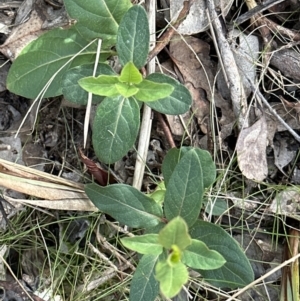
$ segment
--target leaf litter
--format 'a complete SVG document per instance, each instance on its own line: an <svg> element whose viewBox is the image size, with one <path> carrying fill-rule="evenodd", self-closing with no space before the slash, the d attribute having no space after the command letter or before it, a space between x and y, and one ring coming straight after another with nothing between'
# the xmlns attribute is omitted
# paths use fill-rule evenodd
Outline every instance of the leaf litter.
<svg viewBox="0 0 300 301"><path fill-rule="evenodd" d="M256 2L250 1L214 1L212 8L204 1L197 1L186 20L179 28L178 35L174 35L166 52L159 54L157 68L167 68L169 73L174 74L189 90L193 98L192 110L184 116L176 117L167 116L166 120L177 146L181 144L199 146L213 153L224 177L218 184L217 190L211 192L210 200L222 196L222 200L227 200L228 209L220 217L224 225L230 226L230 231L248 253L253 262L261 261L265 264L252 264L257 278L262 277L281 261L282 250L277 246L285 242L284 230L287 234L291 228L299 228L299 192L296 185L300 183L299 176L298 141L287 129L299 130L299 117L300 75L298 66L299 52L297 45L299 38L299 5L296 0ZM29 140L20 137L16 147L10 140L19 124L18 114L24 116L24 108L11 102L7 91L2 90L0 96L4 106L0 107L0 124L7 122L8 128L1 132L1 145L8 146L12 149L0 150L1 159L8 160L8 150L29 165L39 165L43 171L34 171L33 167L19 169L9 163L1 164L2 186L7 189L21 190L22 196L18 195L18 200L42 207L50 208L53 222L59 223L64 215L56 210L67 210L69 218L88 220L84 212L93 209L86 199L81 208L75 201L86 198L81 185L89 176L86 172L76 152L81 143L81 117L84 107L78 106L59 110L59 114L50 114L51 118L41 118ZM0 7L0 32L5 40L0 47L3 60L13 60L30 41L53 27L66 25L69 21L61 8L49 5L52 1L24 1L17 15L15 7ZM162 160L169 147L160 121L154 120L151 135L151 141L159 144L159 148L154 149L149 146L149 173L145 172L143 189L153 191L153 176L159 178ZM287 289L284 282L278 287L279 274L273 273L267 280L273 283L273 288L254 287L239 298L248 301L250 294L256 301L271 295L271 300L279 300L279 291ZM131 183L136 156L133 151L115 165L118 181ZM174 1L170 3L171 18L175 18L184 1ZM40 111L57 108L57 103L62 100L57 98L56 102L43 101ZM60 203L47 204L43 202L52 198L47 186L53 187ZM23 136L30 133L36 111L33 109ZM284 231L273 232L271 225L280 221ZM96 161L92 146L84 159ZM262 103L257 91L261 93L276 114ZM0 69L1 88L7 72L6 67ZM166 8L167 1L159 1L158 8ZM26 185L22 186L16 177L26 178ZM43 201L31 200L27 195L43 198ZM98 172L102 167L87 162ZM212 18L216 8L219 24ZM166 18L169 10L157 11ZM26 102L26 110L31 102L20 98L19 102ZM69 209L78 210L77 216L69 213ZM61 180L62 175L69 177L74 181ZM235 21L239 22L239 30L233 29ZM280 244L271 244L275 236ZM38 156L41 161L29 161ZM75 131L69 131L74 125L78 126ZM275 16L269 17L269 12L276 12ZM163 21L159 28L163 28L167 24ZM13 22L12 14L18 17ZM65 118L63 114L69 114L70 118ZM286 123L280 123L278 116ZM23 265L23 275L27 271ZM102 220L104 226L109 224ZM252 203L256 206L246 206Z"/></svg>

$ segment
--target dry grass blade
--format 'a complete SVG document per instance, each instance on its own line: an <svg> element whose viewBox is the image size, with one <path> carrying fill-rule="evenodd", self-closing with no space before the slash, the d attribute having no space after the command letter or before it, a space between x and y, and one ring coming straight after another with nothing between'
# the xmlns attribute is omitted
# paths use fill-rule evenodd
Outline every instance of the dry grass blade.
<svg viewBox="0 0 300 301"><path fill-rule="evenodd" d="M9 199L9 201L13 201L30 204L46 208L62 210L91 211L96 211L97 209L89 199L85 193L83 184L77 183L55 176L4 160L0 159L0 180L1 186L35 197L40 198L40 200L16 199Z"/></svg>

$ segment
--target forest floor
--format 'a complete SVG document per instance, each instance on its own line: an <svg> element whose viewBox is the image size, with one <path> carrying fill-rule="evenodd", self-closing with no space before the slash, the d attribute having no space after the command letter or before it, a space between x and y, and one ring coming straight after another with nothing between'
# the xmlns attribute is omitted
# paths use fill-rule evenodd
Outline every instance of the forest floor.
<svg viewBox="0 0 300 301"><path fill-rule="evenodd" d="M240 243L250 261L257 281L250 286L233 300L297 300L279 298L289 290L290 281L299 271L283 264L282 270L275 268L299 253L300 189L299 133L300 59L300 3L296 0L254 2L247 0L217 1L221 30L217 30L209 19L205 0L203 0L181 25L168 45L156 56L157 70L163 70L177 79L189 89L193 99L191 110L182 116L158 116L154 111L145 172L141 190L148 193L153 191L161 177L161 166L165 155L172 146L193 146L208 150L212 155L218 171L217 180L206 196L215 200L211 213L204 211L202 218L220 225ZM7 292L11 290L26 301L19 280L34 300L129 300L128 293L136 257L119 246L118 240L127 230L109 217L98 213L89 200L77 200L84 195L83 184L93 181L86 162L99 163L91 143L91 131L87 136L87 143L84 149L84 134L85 106L72 104L61 96L42 99L38 105L29 99L14 94L6 89L6 78L15 57L30 40L52 28L69 22L62 1L36 0L13 1L1 0L0 8L0 177L2 213L0 247L0 286ZM188 286L193 300L228 300L234 292L211 287L196 276ZM110 167L118 181L132 186L136 159L136 148L133 148L124 158ZM158 1L156 17L157 38L168 25L167 20L180 9L183 1L174 1L169 10L168 1ZM12 36L17 25L21 32L16 42L7 42ZM33 16L35 22L41 22L39 30L31 28ZM63 189L63 185L73 191L71 196ZM185 295L175 300L187 300ZM21 165L18 169L13 161ZM70 196L74 201L67 200Z"/></svg>

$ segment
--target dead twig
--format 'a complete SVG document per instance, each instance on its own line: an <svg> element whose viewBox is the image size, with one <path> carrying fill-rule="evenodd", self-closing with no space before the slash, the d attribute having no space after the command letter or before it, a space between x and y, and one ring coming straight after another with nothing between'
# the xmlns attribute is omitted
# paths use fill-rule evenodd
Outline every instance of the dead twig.
<svg viewBox="0 0 300 301"><path fill-rule="evenodd" d="M243 23L251 18L255 17L257 14L261 13L266 10L273 6L285 1L286 0L268 0L270 1L266 1L262 4L260 4L251 9L247 12L240 16L233 22L235 26L236 25L239 25Z"/></svg>
<svg viewBox="0 0 300 301"><path fill-rule="evenodd" d="M235 59L229 44L224 34L222 24L217 14L215 6L214 1L207 1L208 17L210 20L210 28L213 36L216 36L215 46L220 50L220 55L219 59L223 62L224 70L224 77L228 79L227 84L230 91L233 106L233 110L238 121L238 127L240 130L244 127L248 127L247 112L247 101L242 83Z"/></svg>
<svg viewBox="0 0 300 301"><path fill-rule="evenodd" d="M155 47L149 54L147 61L148 62L150 61L162 51L170 41L176 30L179 26L186 18L189 12L191 6L194 2L194 0L190 0L192 1L184 1L182 10L180 12L177 19L174 23L172 23L169 29L162 35L160 39L158 39Z"/></svg>
<svg viewBox="0 0 300 301"><path fill-rule="evenodd" d="M167 140L170 146L170 148L175 148L176 146L172 136L172 134L162 115L162 114L157 112L156 115L164 133Z"/></svg>

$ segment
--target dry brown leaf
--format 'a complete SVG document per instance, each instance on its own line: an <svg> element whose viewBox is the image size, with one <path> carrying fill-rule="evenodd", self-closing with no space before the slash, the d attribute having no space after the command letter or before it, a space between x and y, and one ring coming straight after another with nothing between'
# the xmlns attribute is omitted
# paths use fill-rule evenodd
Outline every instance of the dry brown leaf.
<svg viewBox="0 0 300 301"><path fill-rule="evenodd" d="M266 154L266 149L268 141L267 138L267 124L264 116L263 116L250 127L242 130L239 135L236 146L238 165L244 176L251 180L260 181L264 180L268 174L268 170Z"/></svg>
<svg viewBox="0 0 300 301"><path fill-rule="evenodd" d="M42 27L44 20L36 11L32 11L31 15L27 22L19 25L14 28L9 37L4 44L0 47L0 51L8 58L14 60L18 55L24 47L34 40L43 33Z"/></svg>
<svg viewBox="0 0 300 301"><path fill-rule="evenodd" d="M281 96L279 96L280 100L288 107L294 109L299 116L300 112L300 104L299 102L293 103L295 102L290 102L285 99Z"/></svg>
<svg viewBox="0 0 300 301"><path fill-rule="evenodd" d="M0 50L8 59L14 60L25 46L29 44L32 41L36 39L42 34L48 30L55 27L65 26L68 25L68 18L66 13L64 9L60 10L54 10L52 14L50 9L48 10L49 6L46 1L40 0L33 1L24 1L19 10L15 22L15 26L11 32L8 38L3 45L0 46Z"/></svg>
<svg viewBox="0 0 300 301"><path fill-rule="evenodd" d="M219 92L214 90L214 88L216 69L214 63L210 59L210 45L199 39L189 36L184 36L185 41L179 36L174 36L170 44L170 51L172 59L182 75L183 79L193 98L193 110L199 124L203 124L205 119L209 114L209 101L214 102L217 107L221 108L222 112L222 117L219 124L226 125L235 121L235 119L230 102L223 99ZM227 137L221 133L222 139Z"/></svg>
<svg viewBox="0 0 300 301"><path fill-rule="evenodd" d="M289 187L283 191L279 192L273 200L268 210L269 211L275 214L280 214L291 217L295 219L300 220L300 197L299 188L295 187Z"/></svg>
<svg viewBox="0 0 300 301"><path fill-rule="evenodd" d="M297 150L292 147L291 143L291 139L289 136L279 135L276 135L276 138L274 142L274 145L273 150L274 148L275 165L282 173L286 175L283 169L286 166L295 158L297 151Z"/></svg>

